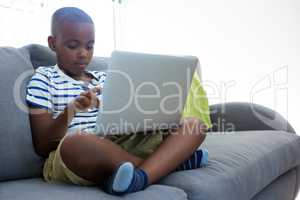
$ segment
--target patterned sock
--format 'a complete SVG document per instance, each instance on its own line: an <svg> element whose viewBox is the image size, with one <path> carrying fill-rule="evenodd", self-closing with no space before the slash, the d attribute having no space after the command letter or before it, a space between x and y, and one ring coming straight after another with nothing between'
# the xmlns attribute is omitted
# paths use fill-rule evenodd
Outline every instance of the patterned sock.
<svg viewBox="0 0 300 200"><path fill-rule="evenodd" d="M140 191L146 188L148 184L148 176L144 170L137 168L139 169L134 169L134 168L133 164L129 162L124 162L126 163L121 164L111 177L106 184L104 189L110 194L118 195L122 195L135 192Z"/></svg>
<svg viewBox="0 0 300 200"><path fill-rule="evenodd" d="M179 171L186 170L194 169L202 167L208 164L208 150L206 149L199 149L193 153L190 157L176 168L175 171Z"/></svg>

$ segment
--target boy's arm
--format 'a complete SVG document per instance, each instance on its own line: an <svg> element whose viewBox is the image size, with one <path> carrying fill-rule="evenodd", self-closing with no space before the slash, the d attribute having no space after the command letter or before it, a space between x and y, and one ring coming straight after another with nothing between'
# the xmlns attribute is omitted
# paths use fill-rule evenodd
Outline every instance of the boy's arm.
<svg viewBox="0 0 300 200"><path fill-rule="evenodd" d="M56 149L60 141L65 135L67 133L68 127L74 117L77 110L84 110L90 107L95 105L95 101L96 97L92 92L84 92L77 98L66 106L64 110L57 118L53 119L52 114L45 109L38 109L30 108L30 122L32 133L33 141L37 152L40 156L47 157L51 151Z"/></svg>
<svg viewBox="0 0 300 200"><path fill-rule="evenodd" d="M75 110L71 106L67 106L61 114L55 119L52 118L52 113L50 113L46 110L42 109L33 109L35 108L30 109L30 125L31 127L33 140L36 152L43 157L48 157L49 153L57 148L59 141L63 138L67 131L69 123L71 122L75 114Z"/></svg>

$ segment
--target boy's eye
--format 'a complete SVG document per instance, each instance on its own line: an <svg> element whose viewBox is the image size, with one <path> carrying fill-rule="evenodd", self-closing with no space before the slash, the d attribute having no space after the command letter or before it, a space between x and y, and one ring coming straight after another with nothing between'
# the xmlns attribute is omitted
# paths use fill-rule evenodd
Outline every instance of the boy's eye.
<svg viewBox="0 0 300 200"><path fill-rule="evenodd" d="M92 45L91 45L87 46L88 51L89 50L91 50L95 47Z"/></svg>
<svg viewBox="0 0 300 200"><path fill-rule="evenodd" d="M94 43L89 43L91 44L88 44L86 48L89 50L92 50L94 47Z"/></svg>
<svg viewBox="0 0 300 200"><path fill-rule="evenodd" d="M70 49L75 49L77 46L78 45L70 44L66 46Z"/></svg>
<svg viewBox="0 0 300 200"><path fill-rule="evenodd" d="M80 45L76 42L69 42L71 43L67 43L67 48L72 49L74 49L78 47Z"/></svg>

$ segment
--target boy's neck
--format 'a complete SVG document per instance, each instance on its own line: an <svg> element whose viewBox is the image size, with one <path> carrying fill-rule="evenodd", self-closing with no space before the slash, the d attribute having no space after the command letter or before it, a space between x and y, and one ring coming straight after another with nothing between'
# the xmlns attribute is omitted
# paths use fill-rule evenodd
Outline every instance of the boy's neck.
<svg viewBox="0 0 300 200"><path fill-rule="evenodd" d="M80 75L74 76L75 75L71 76L69 74L70 77L78 81L80 81L89 82L91 79L92 78L90 74L85 71Z"/></svg>
<svg viewBox="0 0 300 200"><path fill-rule="evenodd" d="M64 70L60 67L59 67L62 72L70 77L75 80L80 81L89 82L91 80L92 76L88 73L85 71L84 70L81 74L77 75L71 74Z"/></svg>

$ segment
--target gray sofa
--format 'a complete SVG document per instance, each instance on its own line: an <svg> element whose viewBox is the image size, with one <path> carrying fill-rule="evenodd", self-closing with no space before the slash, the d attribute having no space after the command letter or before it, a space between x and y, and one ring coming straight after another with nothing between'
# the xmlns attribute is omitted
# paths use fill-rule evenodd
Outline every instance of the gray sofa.
<svg viewBox="0 0 300 200"><path fill-rule="evenodd" d="M59 183L51 184L45 183L41 177L43 159L36 154L33 147L28 116L24 109L25 86L32 73L33 67L55 65L55 58L53 54L48 48L38 45L30 45L19 49L4 47L0 48L0 89L1 93L0 106L1 113L0 132L0 200L64 200L105 199L110 200L117 199L170 200L251 200L294 200L299 188L300 140L288 122L277 113L262 106L245 103L229 103L210 106L213 125L203 145L210 151L209 165L204 168L173 173L162 179L158 184L150 186L146 190L121 197L108 195L96 187L81 187ZM108 58L98 58L91 63L91 68L106 69Z"/></svg>

